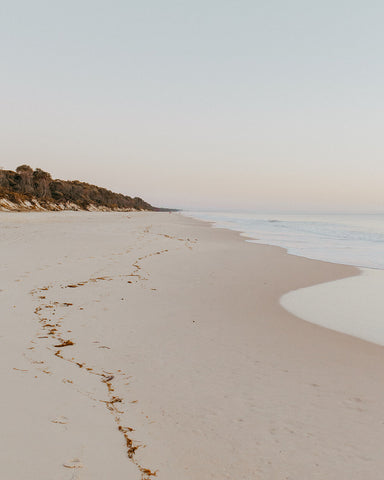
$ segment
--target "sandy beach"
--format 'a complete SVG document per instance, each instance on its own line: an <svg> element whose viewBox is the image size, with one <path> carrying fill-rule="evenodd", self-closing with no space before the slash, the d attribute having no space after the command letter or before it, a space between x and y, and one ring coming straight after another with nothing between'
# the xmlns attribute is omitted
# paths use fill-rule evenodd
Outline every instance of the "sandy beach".
<svg viewBox="0 0 384 480"><path fill-rule="evenodd" d="M355 268L288 255L282 248L246 242L240 235L175 213L38 212L0 214L0 317L0 365L2 382L0 459L2 478L13 480L104 480L108 479L219 480L381 479L384 462L382 453L384 392L382 381L383 347L303 321L284 309L278 299L292 290L354 276L360 272Z"/></svg>

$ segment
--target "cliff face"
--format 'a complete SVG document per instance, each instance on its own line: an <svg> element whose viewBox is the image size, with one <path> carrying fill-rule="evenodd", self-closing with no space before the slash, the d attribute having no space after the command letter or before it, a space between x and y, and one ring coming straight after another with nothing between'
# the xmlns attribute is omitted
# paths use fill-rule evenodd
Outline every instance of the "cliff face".
<svg viewBox="0 0 384 480"><path fill-rule="evenodd" d="M52 178L50 174L40 169L34 170L27 165L22 165L15 171L0 169L0 211L57 210L122 211L148 210L152 211L163 210L152 206L138 197L132 198L128 196L112 192L104 188L78 181L65 181Z"/></svg>

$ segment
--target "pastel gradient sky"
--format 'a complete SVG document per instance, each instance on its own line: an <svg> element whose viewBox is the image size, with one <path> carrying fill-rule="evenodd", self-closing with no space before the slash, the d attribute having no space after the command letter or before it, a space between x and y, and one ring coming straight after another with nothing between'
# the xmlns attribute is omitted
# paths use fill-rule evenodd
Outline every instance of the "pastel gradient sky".
<svg viewBox="0 0 384 480"><path fill-rule="evenodd" d="M23 163L50 171L56 178L85 180L133 196L137 195L156 205L196 209L299 210L309 211L384 210L384 51L384 5L383 1L213 0L123 0L65 0L3 0L0 5L1 84L0 133L1 167L12 169Z"/></svg>

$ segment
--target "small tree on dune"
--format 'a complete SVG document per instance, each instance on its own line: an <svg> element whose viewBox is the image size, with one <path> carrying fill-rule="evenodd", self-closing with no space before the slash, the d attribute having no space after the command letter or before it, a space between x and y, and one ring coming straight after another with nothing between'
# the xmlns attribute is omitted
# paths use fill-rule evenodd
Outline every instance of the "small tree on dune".
<svg viewBox="0 0 384 480"><path fill-rule="evenodd" d="M8 187L8 181L4 170L3 167L0 167L0 187Z"/></svg>
<svg viewBox="0 0 384 480"><path fill-rule="evenodd" d="M33 173L34 188L37 196L44 199L51 197L50 190L49 186L52 181L52 177L49 173L37 168Z"/></svg>
<svg viewBox="0 0 384 480"><path fill-rule="evenodd" d="M20 177L20 188L22 193L33 193L34 188L33 185L33 169L28 165L24 164L16 168L16 172Z"/></svg>

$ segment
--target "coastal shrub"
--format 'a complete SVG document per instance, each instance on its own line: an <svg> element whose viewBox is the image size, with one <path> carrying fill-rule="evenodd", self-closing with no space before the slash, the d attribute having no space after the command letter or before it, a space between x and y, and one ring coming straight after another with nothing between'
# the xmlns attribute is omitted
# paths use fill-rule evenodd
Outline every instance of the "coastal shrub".
<svg viewBox="0 0 384 480"><path fill-rule="evenodd" d="M91 205L102 207L113 210L126 210L130 209L143 210L161 210L154 207L138 197L132 198L126 195L115 193L107 189L76 180L70 181L66 181L58 179L52 179L51 174L39 168L33 169L28 165L25 164L18 166L15 172L10 170L0 169L0 197L13 201L19 202L27 200L32 201L36 198L43 207L51 208L53 204L63 204L72 203L76 205L81 209L86 209Z"/></svg>

